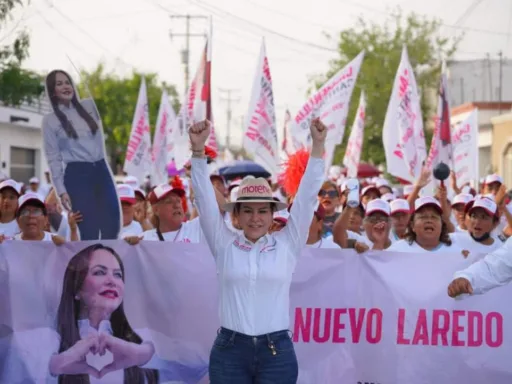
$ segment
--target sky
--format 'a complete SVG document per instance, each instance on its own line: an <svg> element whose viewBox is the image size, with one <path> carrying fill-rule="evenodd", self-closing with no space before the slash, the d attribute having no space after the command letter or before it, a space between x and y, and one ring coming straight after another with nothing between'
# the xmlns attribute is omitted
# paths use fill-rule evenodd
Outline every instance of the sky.
<svg viewBox="0 0 512 384"><path fill-rule="evenodd" d="M62 68L78 76L75 68L88 70L96 67L100 61L119 76L129 75L133 70L157 73L160 80L176 85L182 95L185 86L181 52L185 45L184 33L186 20L170 16L189 15L207 17L192 19L190 33L201 35L207 31L208 18L212 16L213 28L212 91L214 119L220 143L225 143L226 130L227 90L231 90L232 103L231 144L239 147L242 141L244 120L248 105L261 42L264 37L273 83L277 125L281 136L285 111L288 107L293 116L306 100L313 76L325 73L329 68L329 60L336 57L336 35L340 30L353 26L358 16L362 16L368 21L383 23L394 8L399 6L405 12L414 12L441 19L444 25L439 32L446 37L464 33L456 59L484 58L487 53L496 58L499 51L503 51L505 58L512 59L512 0L303 0L32 0L28 5L14 10L12 19L0 32L0 44L9 43L19 28L26 28L31 34L30 56L23 66L44 73L56 68ZM199 36L190 38L190 72L192 76L196 69L204 44L204 37ZM335 38L326 39L326 32Z"/></svg>

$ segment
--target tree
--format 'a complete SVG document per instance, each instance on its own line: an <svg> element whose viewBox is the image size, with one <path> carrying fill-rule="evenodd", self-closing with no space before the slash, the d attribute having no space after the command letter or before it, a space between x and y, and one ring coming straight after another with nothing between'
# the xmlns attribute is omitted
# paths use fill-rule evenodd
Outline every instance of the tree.
<svg viewBox="0 0 512 384"><path fill-rule="evenodd" d="M338 45L339 57L330 63L330 68L326 75L320 79L316 79L315 83L318 87L354 58L362 50L366 51L349 109L349 122L353 121L361 91L365 90L367 101L365 132L362 160L378 164L386 164L382 138L382 131L388 104L399 63L403 44L407 46L409 56L420 91L424 124L432 116L437 98L431 96L437 91L441 67L441 60L448 60L455 52L461 37L445 38L440 37L441 22L437 19L432 19L412 13L404 17L398 8L382 25L367 22L361 17L357 20L355 27L340 31ZM341 164L345 151L351 124L347 124L343 144L337 147L333 164ZM428 146L431 134L427 129L426 132Z"/></svg>
<svg viewBox="0 0 512 384"><path fill-rule="evenodd" d="M2 40L8 37L13 33L16 33L15 39L11 45L4 45L0 46L0 100L6 105L19 106L23 101L31 102L41 96L44 90L42 81L42 77L31 71L26 70L21 67L24 60L28 57L29 53L30 40L28 33L24 30L20 30L16 32L16 27L11 31L3 34ZM23 6L22 0L0 0L0 31L10 17L12 11L19 6Z"/></svg>
<svg viewBox="0 0 512 384"><path fill-rule="evenodd" d="M103 64L99 64L96 69L90 72L83 71L80 76L82 81L78 87L82 97L92 96L94 99L102 119L106 140L106 148L111 157L113 170L117 169L117 165L123 164L141 82L142 75L146 81L149 109L150 126L153 134L162 92L167 90L175 111L179 111L178 95L175 86L159 83L156 73L143 74L135 71L130 77L120 77L111 72L107 72Z"/></svg>

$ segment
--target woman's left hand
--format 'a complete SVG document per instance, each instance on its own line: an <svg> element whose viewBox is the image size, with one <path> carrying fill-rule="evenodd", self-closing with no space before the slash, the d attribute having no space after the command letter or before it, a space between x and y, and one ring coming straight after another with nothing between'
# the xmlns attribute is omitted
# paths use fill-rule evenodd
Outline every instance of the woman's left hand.
<svg viewBox="0 0 512 384"><path fill-rule="evenodd" d="M55 235L52 235L51 237L54 244L58 246L59 246L63 245L66 241L64 240L66 239L61 236Z"/></svg>
<svg viewBox="0 0 512 384"><path fill-rule="evenodd" d="M78 211L76 212L70 212L68 215L68 223L70 227L71 231L76 231L78 228L78 223L82 222L83 221L83 217L81 213Z"/></svg>
<svg viewBox="0 0 512 384"><path fill-rule="evenodd" d="M154 348L152 343L144 343L140 344L129 342L107 334L102 333L100 336L99 347L99 352L102 356L107 350L111 352L113 356L113 362L102 368L100 372L100 378L111 372L128 368L135 366L143 366L151 359L154 353Z"/></svg>

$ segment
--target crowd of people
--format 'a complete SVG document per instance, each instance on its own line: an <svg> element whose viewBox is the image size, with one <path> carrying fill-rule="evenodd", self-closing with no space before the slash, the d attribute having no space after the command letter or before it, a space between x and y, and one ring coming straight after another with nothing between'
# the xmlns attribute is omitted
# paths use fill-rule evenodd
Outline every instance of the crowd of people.
<svg viewBox="0 0 512 384"><path fill-rule="evenodd" d="M507 239L512 235L512 210L503 180L498 174L487 175L478 191L465 185L461 190L453 177L450 189L441 184L432 196L423 192L431 184L432 170L424 168L415 184L396 189L384 178L360 181L359 202L349 204L350 182L332 173L325 177L323 156L326 127L316 118L311 125L313 144L311 152L301 151L291 156L287 164L303 164L294 168L285 166L279 184L272 184L267 180L250 176L228 182L220 175L208 172L205 144L210 127L208 122L197 123L189 129L193 156L183 176L173 176L167 184L157 185L146 192L135 177L127 176L116 187L122 214L122 224L119 238L135 246L141 241L207 243L217 263L220 280L221 327L210 356L210 378L213 383L227 383L239 377L238 383L248 382L245 377L279 377L280 383L294 383L297 376L297 362L287 330L289 326L289 288L293 271L303 248L355 249L360 255L375 250L416 254L434 252L453 253L465 258L475 255L488 255L465 270L458 272L448 288L448 294L453 297L463 294L483 293L512 279L512 264L507 258L511 244ZM0 182L0 243L11 240L36 241L53 241L57 246L69 241L79 241L84 219L80 211L67 211L53 187L32 178L26 191L16 180L7 179ZM252 373L249 357L262 361L261 373ZM268 349L269 356L280 356L273 360L253 347L260 344ZM236 339L236 349L225 349ZM225 366L225 359L231 360L230 367Z"/></svg>

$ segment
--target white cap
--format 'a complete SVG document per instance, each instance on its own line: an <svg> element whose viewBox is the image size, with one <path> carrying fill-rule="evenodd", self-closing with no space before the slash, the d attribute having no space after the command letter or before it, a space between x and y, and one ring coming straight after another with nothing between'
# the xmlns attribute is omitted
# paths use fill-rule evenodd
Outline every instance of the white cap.
<svg viewBox="0 0 512 384"><path fill-rule="evenodd" d="M11 179L9 179L2 181L0 184L0 192L2 189L9 188L14 189L18 195L19 196L21 192L21 185L19 184L15 181Z"/></svg>
<svg viewBox="0 0 512 384"><path fill-rule="evenodd" d="M338 179L340 177L342 170L342 168L338 165L334 165L330 167L328 175L328 178L334 181Z"/></svg>
<svg viewBox="0 0 512 384"><path fill-rule="evenodd" d="M28 192L20 197L18 200L18 211L20 211L28 202L33 201L37 202L44 206L44 200L42 196L40 194L32 192Z"/></svg>
<svg viewBox="0 0 512 384"><path fill-rule="evenodd" d="M130 185L126 184L121 184L117 185L117 192L119 197L122 202L126 202L132 204L134 204L136 201L134 188Z"/></svg>
<svg viewBox="0 0 512 384"><path fill-rule="evenodd" d="M414 189L414 186L412 185L405 185L403 188L403 194L404 196L408 196L411 195Z"/></svg>
<svg viewBox="0 0 512 384"><path fill-rule="evenodd" d="M415 202L415 211L417 211L422 208L426 206L433 206L439 210L441 212L442 212L442 208L439 202L434 198L430 196L419 197Z"/></svg>
<svg viewBox="0 0 512 384"><path fill-rule="evenodd" d="M146 194L144 190L139 187L135 187L134 190L135 193L140 193L144 199L146 198Z"/></svg>
<svg viewBox="0 0 512 384"><path fill-rule="evenodd" d="M37 177L33 177L29 179L29 184L39 184L40 181L39 180Z"/></svg>
<svg viewBox="0 0 512 384"><path fill-rule="evenodd" d="M366 206L366 213L365 211L366 216L368 216L376 212L380 212L388 216L390 215L390 207L389 203L381 199L377 199L370 201Z"/></svg>
<svg viewBox="0 0 512 384"><path fill-rule="evenodd" d="M391 214L402 212L405 213L410 213L410 206L408 201L404 199L394 199L390 204Z"/></svg>
<svg viewBox="0 0 512 384"><path fill-rule="evenodd" d="M377 191L380 197L380 192L378 188L374 185L369 185L365 187L364 187L361 192L361 196L364 196L368 191L373 190Z"/></svg>
<svg viewBox="0 0 512 384"><path fill-rule="evenodd" d="M459 194L454 197L451 205L453 206L458 204L462 204L466 205L468 203L473 200L473 196L470 194L463 193Z"/></svg>
<svg viewBox="0 0 512 384"><path fill-rule="evenodd" d="M498 183L503 184L503 178L500 176L496 174L491 174L493 175L488 175L485 179L485 183L486 185L498 182Z"/></svg>
<svg viewBox="0 0 512 384"><path fill-rule="evenodd" d="M230 201L233 202L237 200L238 193L239 187L240 186L236 186L232 188L230 192Z"/></svg>
<svg viewBox="0 0 512 384"><path fill-rule="evenodd" d="M136 176L127 176L125 178L124 176L123 182L124 184L128 184L129 185L133 188L139 187L140 184Z"/></svg>
<svg viewBox="0 0 512 384"><path fill-rule="evenodd" d="M174 188L168 184L161 184L156 187L149 193L148 200L152 205L157 203L162 200L169 194L173 192L179 195L180 197L185 196L185 190L184 190L180 188Z"/></svg>
<svg viewBox="0 0 512 384"><path fill-rule="evenodd" d="M396 196L392 193L387 193L383 195L382 194L381 199L389 203L390 202L396 199Z"/></svg>
<svg viewBox="0 0 512 384"><path fill-rule="evenodd" d="M475 200L472 206L469 210L468 212L470 212L476 208L481 208L485 210L490 216L494 216L496 214L497 210L497 204L493 201L487 198L483 197Z"/></svg>
<svg viewBox="0 0 512 384"><path fill-rule="evenodd" d="M386 179L380 178L375 183L377 188L384 187L390 187L390 185L388 181Z"/></svg>

